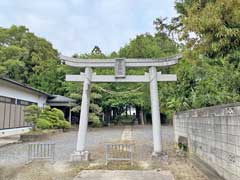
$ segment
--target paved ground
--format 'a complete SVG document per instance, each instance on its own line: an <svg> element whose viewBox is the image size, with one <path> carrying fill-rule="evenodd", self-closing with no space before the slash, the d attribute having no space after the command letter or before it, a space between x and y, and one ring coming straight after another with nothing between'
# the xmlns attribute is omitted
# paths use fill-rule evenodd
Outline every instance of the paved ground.
<svg viewBox="0 0 240 180"><path fill-rule="evenodd" d="M114 171L104 170L89 170L87 171L82 171L78 176L73 179L76 180L174 180L174 178L172 174L168 171L163 171L159 172L151 170L145 171L137 171L133 170L131 171L123 170L119 171L115 170Z"/></svg>
<svg viewBox="0 0 240 180"><path fill-rule="evenodd" d="M151 126L134 126L133 128L115 127L95 129L90 129L87 138L87 148L91 154L91 159L90 164L84 165L75 164L68 163L71 153L75 150L77 131L73 131L59 134L53 136L49 139L41 142L52 142L56 144L56 164L42 163L33 163L26 165L27 159L27 143L15 144L3 147L0 148L0 179L7 180L29 180L39 180L43 179L48 180L71 180L82 170L95 170L100 169L105 170L109 169L118 170L153 170L168 171L172 172L176 180L206 180L206 177L196 168L191 163L187 158L177 156L176 152L173 145L173 127L163 127L162 131L163 149L166 154L163 158L155 160L151 159L152 147L152 131ZM136 144L135 155L134 157L135 165L132 167L128 165L119 165L115 166L114 164L107 167L103 164L105 163L104 157L104 143L109 142L118 142L121 140L132 139Z"/></svg>
<svg viewBox="0 0 240 180"><path fill-rule="evenodd" d="M136 126L132 129L129 127L126 128L122 127L116 127L96 129L90 129L87 136L87 143L86 148L90 151L92 160L104 161L104 143L109 142L116 142L122 140L127 140L126 138L134 140L136 143L136 151L135 158L138 162L139 160L144 161L151 158L152 148L152 131L151 126ZM69 131L71 132L61 133L53 136L49 139L44 141L40 141L38 142L46 143L50 142L56 144L56 161L69 161L70 155L75 149L77 137L77 131ZM6 165L11 164L23 164L27 162L27 149L28 143L23 143L19 144L14 144L3 147L0 148L0 165L2 164ZM172 148L171 144L173 144L173 129L170 127L163 127L163 149Z"/></svg>
<svg viewBox="0 0 240 180"><path fill-rule="evenodd" d="M109 128L93 129L95 130L90 129L88 133L87 140L87 149L91 152L91 159L97 159L99 158L104 159L104 142L113 142L121 139L122 131L123 131L123 127L112 127L114 128ZM71 132L61 133L53 136L49 139L44 141L38 141L44 143L50 142L56 144L56 161L68 161L70 158L70 154L73 153L76 147L77 131L69 131ZM19 144L14 144L3 147L0 148L0 165L11 165L16 164L14 165L25 164L27 161L27 155L28 143L23 143Z"/></svg>
<svg viewBox="0 0 240 180"><path fill-rule="evenodd" d="M20 138L20 135L12 135L14 136L1 137L0 140L0 147L5 146L11 144L18 143Z"/></svg>

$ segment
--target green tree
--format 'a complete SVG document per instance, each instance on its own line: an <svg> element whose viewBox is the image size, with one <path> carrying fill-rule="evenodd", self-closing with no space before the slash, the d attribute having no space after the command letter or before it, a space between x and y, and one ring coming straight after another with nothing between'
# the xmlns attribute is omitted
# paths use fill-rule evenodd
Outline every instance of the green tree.
<svg viewBox="0 0 240 180"><path fill-rule="evenodd" d="M198 108L225 103L229 103L239 101L239 56L240 41L239 20L239 2L234 0L230 1L222 0L212 0L208 1L204 0L182 0L176 2L176 8L180 16L173 18L170 24L165 23L164 19L160 18L156 20L157 29L162 30L169 35L175 36L178 35L180 41L182 40L185 45L180 47L182 48L184 57L178 65L170 69L170 72L177 74L179 80L175 83L167 84L165 83L160 86L160 97L162 104L162 110L167 112L170 118L173 112L187 110L193 108Z"/></svg>
<svg viewBox="0 0 240 180"><path fill-rule="evenodd" d="M61 65L59 61L55 59L50 59L42 62L38 65L33 68L34 74L28 79L30 84L34 87L35 87L43 91L47 92L51 94L62 94L65 92L65 88L63 87L65 79L65 70L63 65Z"/></svg>
<svg viewBox="0 0 240 180"><path fill-rule="evenodd" d="M101 95L96 85L94 83L91 88L90 114L89 119L91 123L92 121L93 126L99 126L101 125L101 121L102 109L99 104L100 104L102 96ZM76 112L80 112L81 108L81 101L82 95L81 97L82 89L82 84L78 83L72 83L68 82L64 83L64 84L66 93L64 94L76 100L76 105L71 110L71 111ZM101 59L106 57L101 51L101 49L97 46L95 46L91 52L92 53L86 54L74 54L73 57L77 58L88 59L92 58ZM78 75L82 69L72 68L65 72L72 73L76 73L77 71Z"/></svg>
<svg viewBox="0 0 240 180"><path fill-rule="evenodd" d="M138 109L143 109L148 112L150 109L149 85L142 83L110 83L106 84L101 84L100 86L102 90L102 96L103 96L101 105L105 111L113 110L117 115L121 115L125 111L128 106L134 106ZM172 39L168 36L168 32L159 29L156 34L152 35L148 33L136 36L136 38L132 39L130 42L120 49L118 53L114 52L108 57L112 58L122 57L127 58L157 58L164 57L178 53L178 44ZM142 75L149 70L145 68L127 68L127 74L133 74ZM107 74L114 74L114 72L109 70L107 71L102 70L100 73ZM163 72L167 70L162 69Z"/></svg>
<svg viewBox="0 0 240 180"><path fill-rule="evenodd" d="M9 28L0 28L0 75L2 75L10 78L30 85L50 93L57 93L64 94L63 90L61 89L65 74L59 59L57 50L54 49L51 43L42 38L38 37L29 31L26 27L22 26L16 26L14 25Z"/></svg>
<svg viewBox="0 0 240 180"><path fill-rule="evenodd" d="M100 48L98 47L100 46L94 46L94 47L91 52L92 55L99 55L103 54Z"/></svg>
<svg viewBox="0 0 240 180"><path fill-rule="evenodd" d="M189 53L194 53L191 55L199 55L199 54L207 56L209 58L226 58L229 62L237 64L239 63L240 51L240 1L238 0L182 0L176 2L176 9L180 15L178 18L178 28L180 28L180 33L181 39L187 42L187 48L190 50Z"/></svg>

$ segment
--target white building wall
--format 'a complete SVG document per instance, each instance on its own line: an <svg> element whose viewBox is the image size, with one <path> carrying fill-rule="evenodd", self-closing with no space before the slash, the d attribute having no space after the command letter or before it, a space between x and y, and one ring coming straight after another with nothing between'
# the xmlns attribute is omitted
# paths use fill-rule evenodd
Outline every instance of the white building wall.
<svg viewBox="0 0 240 180"><path fill-rule="evenodd" d="M4 96L18 99L32 102L37 103L39 107L44 107L44 106L46 103L47 99L47 95L43 95L39 93L33 91L16 85L5 81L4 80L0 80L0 96Z"/></svg>

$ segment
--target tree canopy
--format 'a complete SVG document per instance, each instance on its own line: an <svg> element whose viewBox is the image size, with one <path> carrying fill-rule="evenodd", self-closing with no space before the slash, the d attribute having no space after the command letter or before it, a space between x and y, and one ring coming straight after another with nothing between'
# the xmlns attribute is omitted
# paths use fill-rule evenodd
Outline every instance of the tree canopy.
<svg viewBox="0 0 240 180"><path fill-rule="evenodd" d="M29 31L26 27L22 26L15 26L15 25L8 28L0 28L0 74L6 76L10 78L24 83L29 84L37 88L50 93L61 93L61 84L64 80L64 72L60 65L60 61L58 58L58 50L54 49L51 43L44 39L37 36Z"/></svg>
<svg viewBox="0 0 240 180"><path fill-rule="evenodd" d="M240 59L240 18L240 1L236 0L181 0L176 3L176 9L180 15L176 23L180 32L179 33L181 39L187 42L186 46L189 50L193 50L199 54L205 55L209 58L225 58L229 61L238 64Z"/></svg>

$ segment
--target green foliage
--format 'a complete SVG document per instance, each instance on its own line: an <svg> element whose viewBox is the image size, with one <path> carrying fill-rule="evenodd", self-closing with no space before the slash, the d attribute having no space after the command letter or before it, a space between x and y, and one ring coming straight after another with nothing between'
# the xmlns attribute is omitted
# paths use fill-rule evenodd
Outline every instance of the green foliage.
<svg viewBox="0 0 240 180"><path fill-rule="evenodd" d="M41 109L36 105L31 105L25 108L25 120L34 124L34 128L36 126L37 128L44 129L49 129L53 128L60 129L67 129L71 126L69 122L65 120L64 115L64 113L60 110L56 108L52 108L52 109L48 106L46 106L43 110ZM35 128L34 129L35 131Z"/></svg>
<svg viewBox="0 0 240 180"><path fill-rule="evenodd" d="M90 113L90 119L92 124L90 125L93 127L102 127L102 122L101 122L99 117L94 113Z"/></svg>
<svg viewBox="0 0 240 180"><path fill-rule="evenodd" d="M65 70L61 64L58 58L58 52L53 48L51 43L42 38L36 36L32 33L24 26L12 26L9 28L0 28L0 74L23 83L29 84L34 87L49 93L58 94L56 93L63 94L64 90L62 89L62 85L64 81Z"/></svg>
<svg viewBox="0 0 240 180"><path fill-rule="evenodd" d="M58 128L64 129L68 129L71 128L71 125L68 121L64 120L60 120L59 123Z"/></svg>
<svg viewBox="0 0 240 180"><path fill-rule="evenodd" d="M174 54L178 53L177 45L174 41L169 38L166 33L161 32L157 32L154 36L150 34L145 34L139 35L135 38L128 44L124 47L120 49L119 54L120 57L135 58L156 58L168 56Z"/></svg>
<svg viewBox="0 0 240 180"><path fill-rule="evenodd" d="M239 75L240 71L239 67L240 47L240 33L239 29L240 25L240 12L238 7L239 1L213 0L209 1L199 0L183 0L176 2L176 8L179 14L178 17L173 18L170 24L165 23L165 19L160 18L155 21L156 30L164 32L170 36L178 36L179 40L183 40L184 44L182 47L184 57L179 64L168 71L169 72L177 74L179 80L175 83L162 83L159 87L161 110L166 113L168 117L171 117L174 112L226 103L236 102L240 100L239 79Z"/></svg>
<svg viewBox="0 0 240 180"><path fill-rule="evenodd" d="M94 46L94 47L91 53L92 55L96 55L98 56L101 55L99 56L103 55L103 54L100 48L98 47L100 46Z"/></svg>
<svg viewBox="0 0 240 180"><path fill-rule="evenodd" d="M1 64L5 67L5 71L7 72L9 78L14 79L20 81L24 78L25 74L23 73L25 70L25 63L19 60L9 59L6 61L2 63L4 64Z"/></svg>
<svg viewBox="0 0 240 180"><path fill-rule="evenodd" d="M62 121L65 121L63 112L60 110L55 108L51 109L50 107L45 107L45 108L42 112L40 116L40 118L46 119L48 121L53 125L53 128L62 128Z"/></svg>
<svg viewBox="0 0 240 180"><path fill-rule="evenodd" d="M134 122L135 118L132 116L131 116L120 115L116 117L115 122L115 123L127 125L132 125Z"/></svg>
<svg viewBox="0 0 240 180"><path fill-rule="evenodd" d="M65 70L63 66L63 65L60 64L58 60L54 59L50 59L42 62L37 66L33 67L34 73L29 79L29 82L32 86L37 88L43 91L53 94L63 94L65 90L63 84L65 77Z"/></svg>
<svg viewBox="0 0 240 180"><path fill-rule="evenodd" d="M160 100L162 104L162 111L164 111L171 117L172 114L177 111L182 111L194 108L198 108L216 105L220 104L236 102L240 100L240 91L239 87L240 83L239 81L240 69L235 67L234 65L226 62L223 66L216 65L212 65L213 59L209 59L205 58L198 62L197 63L188 61L183 59L172 71L178 75L178 80L176 83L168 84L162 84L159 91L160 93Z"/></svg>
<svg viewBox="0 0 240 180"><path fill-rule="evenodd" d="M102 108L100 107L100 103L102 100L102 95L99 93L101 93L95 84L93 84L91 88L91 94L90 109L90 113L89 122L92 122L92 126L99 127L102 125L100 118L102 113ZM73 112L80 112L81 108L80 104L81 104L82 83L80 86L79 83L66 83L67 86L66 91L67 91L66 95L76 100L76 105L70 110ZM74 57L79 58L85 59L94 58L101 59L106 57L101 51L101 49L97 46L95 46L91 52L90 54L75 54ZM69 71L71 71L71 72L75 71L75 69Z"/></svg>
<svg viewBox="0 0 240 180"><path fill-rule="evenodd" d="M37 120L36 127L39 129L51 129L53 127L52 123L45 119L40 118Z"/></svg>
<svg viewBox="0 0 240 180"><path fill-rule="evenodd" d="M33 104L34 105L27 106L24 111L25 121L29 123L32 123L33 124L33 128L35 131L35 127L38 120L40 116L41 112L41 110L37 105Z"/></svg>
<svg viewBox="0 0 240 180"><path fill-rule="evenodd" d="M57 115L58 120L64 121L65 120L64 115L64 113L60 110L56 108L54 108L51 110L55 115L56 117Z"/></svg>
<svg viewBox="0 0 240 180"><path fill-rule="evenodd" d="M240 58L240 9L239 11L240 4L240 0L211 0L207 1L203 0L184 0L176 2L176 8L180 15L178 18L178 23L177 23L181 30L179 34L181 37L181 39L187 42L187 47L191 50L189 53L194 49L195 53L204 55L210 58L226 58L230 62L237 64L239 63Z"/></svg>
<svg viewBox="0 0 240 180"><path fill-rule="evenodd" d="M124 110L125 112L125 107L130 106L138 106L143 108L146 110L150 109L149 85L141 83L110 83L98 85L101 92L102 97L101 106L105 109L117 108L119 116ZM164 31L160 31L153 35L149 34L145 34L139 35L122 48L120 49L118 53L114 52L111 56L115 58L117 57L132 58L156 58L163 57L175 54L178 52L178 45L172 39L168 37L167 33L163 32ZM149 69L143 68L137 68L139 69L133 68L127 68L127 74L132 74L143 75ZM110 71L105 70L101 70L98 74L112 74L115 73ZM101 90L105 88L105 91Z"/></svg>

